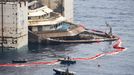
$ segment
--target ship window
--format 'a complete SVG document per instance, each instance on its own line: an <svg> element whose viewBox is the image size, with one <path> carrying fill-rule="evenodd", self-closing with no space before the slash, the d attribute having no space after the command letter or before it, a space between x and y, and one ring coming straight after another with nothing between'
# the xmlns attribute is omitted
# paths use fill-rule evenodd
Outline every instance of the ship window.
<svg viewBox="0 0 134 75"><path fill-rule="evenodd" d="M43 30L42 26L38 26L38 31L42 31Z"/></svg>
<svg viewBox="0 0 134 75"><path fill-rule="evenodd" d="M50 29L53 29L53 26L51 26Z"/></svg>
<svg viewBox="0 0 134 75"><path fill-rule="evenodd" d="M19 3L21 8L21 6L22 6L20 1Z"/></svg>
<svg viewBox="0 0 134 75"><path fill-rule="evenodd" d="M32 31L32 27L28 27L29 30Z"/></svg>
<svg viewBox="0 0 134 75"><path fill-rule="evenodd" d="M31 17L28 17L28 19L31 19Z"/></svg>

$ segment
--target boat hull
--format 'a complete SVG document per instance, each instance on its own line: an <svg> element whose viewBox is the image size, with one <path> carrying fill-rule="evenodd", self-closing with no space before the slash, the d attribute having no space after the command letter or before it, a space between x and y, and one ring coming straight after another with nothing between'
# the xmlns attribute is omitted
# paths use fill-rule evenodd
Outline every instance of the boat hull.
<svg viewBox="0 0 134 75"><path fill-rule="evenodd" d="M58 75L74 75L74 73L72 72L66 72L63 70L57 69L53 69L54 72L55 70L55 74Z"/></svg>
<svg viewBox="0 0 134 75"><path fill-rule="evenodd" d="M70 60L63 60L59 59L58 61L60 61L60 64L68 64L68 65L72 64L76 64L76 61Z"/></svg>
<svg viewBox="0 0 134 75"><path fill-rule="evenodd" d="M27 61L23 60L25 61L21 61L13 60L12 63L27 63Z"/></svg>
<svg viewBox="0 0 134 75"><path fill-rule="evenodd" d="M116 37L115 38L111 38L97 39L88 39L74 40L59 40L51 38L43 40L42 43L45 44L57 45L58 44L65 44L78 43L92 43L99 42L110 41L114 41L119 39Z"/></svg>

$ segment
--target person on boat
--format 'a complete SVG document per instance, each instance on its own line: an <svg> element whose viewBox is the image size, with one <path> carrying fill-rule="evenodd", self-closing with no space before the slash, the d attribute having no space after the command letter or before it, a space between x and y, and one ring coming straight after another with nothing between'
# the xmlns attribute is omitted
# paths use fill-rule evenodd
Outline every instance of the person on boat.
<svg viewBox="0 0 134 75"><path fill-rule="evenodd" d="M65 72L68 74L69 72L68 67Z"/></svg>
<svg viewBox="0 0 134 75"><path fill-rule="evenodd" d="M66 60L65 56L64 59L65 60Z"/></svg>
<svg viewBox="0 0 134 75"><path fill-rule="evenodd" d="M71 60L69 56L68 55L67 60Z"/></svg>

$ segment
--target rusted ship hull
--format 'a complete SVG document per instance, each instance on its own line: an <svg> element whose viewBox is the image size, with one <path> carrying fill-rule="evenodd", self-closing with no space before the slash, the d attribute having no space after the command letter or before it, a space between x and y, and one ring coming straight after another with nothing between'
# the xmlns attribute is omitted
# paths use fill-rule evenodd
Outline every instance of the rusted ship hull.
<svg viewBox="0 0 134 75"><path fill-rule="evenodd" d="M59 30L43 31L37 31L35 32L29 31L29 37L31 33L32 34L30 39L33 43L34 41L36 42L46 44L61 44L76 43L91 43L98 42L109 41L113 41L118 39L119 38L111 34L106 33L102 31L94 30L89 29L91 30L89 30L82 26L73 24L72 23L64 22L65 23L70 25L68 29L64 31L63 30Z"/></svg>
<svg viewBox="0 0 134 75"><path fill-rule="evenodd" d="M117 40L117 38L113 38L111 39L100 39L86 40L60 40L52 39L48 39L41 42L44 44L54 44L52 45L57 44L64 44L77 43L91 43L100 42L109 41L113 41Z"/></svg>
<svg viewBox="0 0 134 75"><path fill-rule="evenodd" d="M42 41L43 44L64 44L77 43L92 43L99 42L110 41L114 41L118 39L118 37L113 35L110 37L106 36L108 35L100 34L95 34L93 35L92 33L92 37L90 36L91 37L86 37L84 38L79 36L71 37L58 37L52 38L48 38ZM95 37L99 37L100 38L95 38ZM70 40L70 38L71 38L71 39Z"/></svg>

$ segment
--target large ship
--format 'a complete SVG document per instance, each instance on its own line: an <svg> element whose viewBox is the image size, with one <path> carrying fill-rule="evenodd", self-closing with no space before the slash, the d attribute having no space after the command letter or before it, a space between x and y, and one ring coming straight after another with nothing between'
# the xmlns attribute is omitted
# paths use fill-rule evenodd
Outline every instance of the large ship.
<svg viewBox="0 0 134 75"><path fill-rule="evenodd" d="M29 6L28 20L29 24L28 29L29 27L29 42L34 42L46 44L53 44L70 43L89 43L101 41L112 41L118 39L116 36L103 32L95 30L91 30L89 31L88 29L81 25L70 22L67 21L65 17L64 17L59 13L55 12L49 8L45 5L42 5L37 2L36 1L33 5L32 2Z"/></svg>

